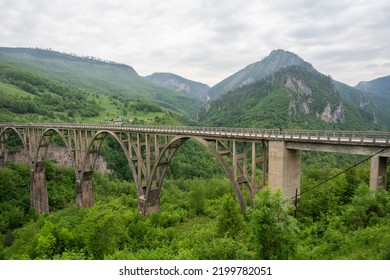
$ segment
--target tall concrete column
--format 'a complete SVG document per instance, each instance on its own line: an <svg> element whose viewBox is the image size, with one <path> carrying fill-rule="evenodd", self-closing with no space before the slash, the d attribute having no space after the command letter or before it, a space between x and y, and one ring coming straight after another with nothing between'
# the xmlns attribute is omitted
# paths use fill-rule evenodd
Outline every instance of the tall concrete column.
<svg viewBox="0 0 390 280"><path fill-rule="evenodd" d="M269 153L268 160L269 158L268 171L268 185L270 186L271 190L276 191L277 189L281 189L283 193L287 198L294 197L296 193L296 189L298 194L300 193L301 161L301 151L297 150L287 149L286 142L282 141L269 141Z"/></svg>
<svg viewBox="0 0 390 280"><path fill-rule="evenodd" d="M379 189L380 188L386 188L387 180L387 157L375 156L371 158L370 169L370 188L375 191Z"/></svg>
<svg viewBox="0 0 390 280"><path fill-rule="evenodd" d="M78 179L76 175L76 205L79 207L87 208L88 207L92 207L94 204L93 183L92 175L93 171L87 171L82 175Z"/></svg>
<svg viewBox="0 0 390 280"><path fill-rule="evenodd" d="M32 208L36 209L38 214L44 213L48 213L49 211L48 195L46 183L45 171L44 166L44 161L38 162L34 164L30 171L30 204Z"/></svg>

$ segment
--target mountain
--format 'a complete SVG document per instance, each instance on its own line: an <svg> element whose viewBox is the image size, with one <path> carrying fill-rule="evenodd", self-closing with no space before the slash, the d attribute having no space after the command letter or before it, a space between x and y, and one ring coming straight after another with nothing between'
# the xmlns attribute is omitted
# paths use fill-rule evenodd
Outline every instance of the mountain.
<svg viewBox="0 0 390 280"><path fill-rule="evenodd" d="M337 90L342 86L336 84L330 77L320 73L313 68L304 64L284 67L259 81L243 86L231 91L217 99L211 101L208 110L203 111L201 115L204 124L216 126L273 128L282 129L314 129L325 130L329 129L346 130L370 130L383 129L382 125L378 123L375 114L366 110L352 102L346 97L347 93ZM359 91L349 92L350 98Z"/></svg>
<svg viewBox="0 0 390 280"><path fill-rule="evenodd" d="M371 81L363 81L358 83L355 87L355 88L368 93L374 98L380 102L386 102L389 106L390 104L390 76L386 76L384 77L378 78Z"/></svg>
<svg viewBox="0 0 390 280"><path fill-rule="evenodd" d="M91 57L82 57L71 54L66 54L50 50L23 48L8 48L0 47L0 65L6 65L20 68L40 76L61 82L69 86L96 92L106 95L117 96L134 99L147 99L156 102L161 106L174 110L194 114L198 111L201 105L200 101L184 93L175 91L150 83L138 75L136 71L130 66L109 61L105 61Z"/></svg>
<svg viewBox="0 0 390 280"><path fill-rule="evenodd" d="M283 68L294 65L297 65L305 68L312 69L311 65L293 53L279 49L271 52L269 56L258 62L249 65L245 68L234 74L225 79L211 88L208 93L211 99L216 99L222 95L228 92L250 84L254 83Z"/></svg>
<svg viewBox="0 0 390 280"><path fill-rule="evenodd" d="M202 103L206 104L209 98L207 93L210 88L208 85L183 78L183 77L170 73L155 73L144 78L148 81L154 84L165 87L172 90L185 93L193 97L199 99Z"/></svg>

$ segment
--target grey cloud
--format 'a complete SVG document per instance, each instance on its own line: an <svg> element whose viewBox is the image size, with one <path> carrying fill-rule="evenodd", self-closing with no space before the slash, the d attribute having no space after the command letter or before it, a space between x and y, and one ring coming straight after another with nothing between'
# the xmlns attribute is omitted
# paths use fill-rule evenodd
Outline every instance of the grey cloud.
<svg viewBox="0 0 390 280"><path fill-rule="evenodd" d="M125 63L134 67L137 72L144 75L157 71L167 71L185 74L189 78L213 85L249 64L264 58L272 49L283 48L296 53L327 74L344 79L340 81L352 83L356 80L368 80L375 75L388 75L390 55L390 42L386 39L390 33L390 2L385 0L356 1L344 0L315 1L309 0L275 0L271 1L229 0L186 0L134 0L130 1L112 0L70 0L66 1L58 0L2 0L0 4L0 46L32 46L45 47L67 52L93 56ZM369 65L378 65L378 67L366 67Z"/></svg>

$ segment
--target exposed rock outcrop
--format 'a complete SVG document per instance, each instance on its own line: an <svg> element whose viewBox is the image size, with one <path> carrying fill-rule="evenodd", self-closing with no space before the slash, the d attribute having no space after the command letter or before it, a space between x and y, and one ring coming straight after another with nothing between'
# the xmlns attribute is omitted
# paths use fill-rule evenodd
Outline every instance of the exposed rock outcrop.
<svg viewBox="0 0 390 280"><path fill-rule="evenodd" d="M73 167L72 157L66 148L51 144L48 150L46 159L50 160L54 162L59 165L67 167ZM11 154L7 153L7 161L20 162L29 164L29 159L28 155L25 150L20 150L19 152ZM96 160L95 166L95 170L101 173L111 173L111 170L107 166L107 162L99 155Z"/></svg>

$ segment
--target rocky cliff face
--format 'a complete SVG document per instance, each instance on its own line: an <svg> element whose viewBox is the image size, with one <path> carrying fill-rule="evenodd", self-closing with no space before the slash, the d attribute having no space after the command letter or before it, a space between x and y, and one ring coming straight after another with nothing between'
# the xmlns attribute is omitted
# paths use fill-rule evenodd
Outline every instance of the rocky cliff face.
<svg viewBox="0 0 390 280"><path fill-rule="evenodd" d="M47 154L47 159L52 161L59 165L73 168L73 164L71 156L68 152L66 148L51 144L49 147ZM29 159L27 153L23 150L13 154L7 154L7 161L20 162L29 164ZM107 162L99 155L95 164L95 170L101 173L107 174L112 172L107 166Z"/></svg>
<svg viewBox="0 0 390 280"><path fill-rule="evenodd" d="M320 119L327 123L340 123L344 124L346 121L345 122L345 117L344 110L342 102L340 102L340 103L336 108L332 108L331 104L329 103L327 104L322 113L316 113L317 117L322 118Z"/></svg>
<svg viewBox="0 0 390 280"><path fill-rule="evenodd" d="M343 103L341 102L337 105L331 104L330 100L323 109L322 111L316 112L311 108L311 104L316 100L316 98L312 90L308 84L304 81L293 76L288 74L285 79L284 85L289 91L293 100L290 101L289 108L289 116L293 116L301 112L306 115L311 113L315 113L318 118L327 123L339 123L344 124L346 121Z"/></svg>

